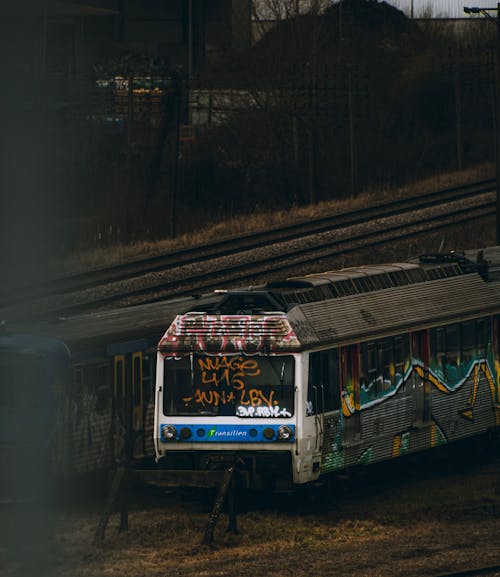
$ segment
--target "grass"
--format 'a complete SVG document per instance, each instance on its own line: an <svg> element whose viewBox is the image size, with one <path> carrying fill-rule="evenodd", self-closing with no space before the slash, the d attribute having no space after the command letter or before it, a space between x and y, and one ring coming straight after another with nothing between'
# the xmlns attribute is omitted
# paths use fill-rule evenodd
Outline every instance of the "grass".
<svg viewBox="0 0 500 577"><path fill-rule="evenodd" d="M439 453L435 460L407 457L388 463L369 467L349 481L335 482L329 489L319 487L295 496L256 494L240 499L239 534L226 533L227 518L224 513L216 528L214 549L200 545L207 522L213 495L204 492L188 499L177 493L167 493L149 488L137 488L132 495L128 532L118 533L119 515L113 514L103 547L93 548L92 540L102 508L101 499L55 509L55 552L45 574L40 562L33 574L55 577L175 577L254 577L262 574L270 577L322 575L376 577L417 577L500 563L500 548L496 540L499 530L500 497L494 490L500 475L498 450L477 440L459 451ZM6 572L6 577L18 577L16 572Z"/></svg>
<svg viewBox="0 0 500 577"><path fill-rule="evenodd" d="M62 263L57 264L58 269L75 270L87 270L145 256L171 252L184 247L201 245L223 238L229 238L256 231L320 217L326 214L334 214L389 200L411 196L430 191L493 177L495 168L490 164L485 164L466 171L442 174L403 187L368 190L355 199L322 202L312 206L293 208L289 210L272 211L238 217L210 224L210 226L174 239L166 239L155 242L139 242L127 245L121 244L99 247L73 255Z"/></svg>

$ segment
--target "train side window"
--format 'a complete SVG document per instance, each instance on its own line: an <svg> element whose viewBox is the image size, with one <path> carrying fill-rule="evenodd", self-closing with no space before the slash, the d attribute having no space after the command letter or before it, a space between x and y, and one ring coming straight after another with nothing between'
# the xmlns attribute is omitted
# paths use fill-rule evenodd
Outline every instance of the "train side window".
<svg viewBox="0 0 500 577"><path fill-rule="evenodd" d="M125 391L124 389L125 385L125 357L121 355L117 355L114 360L114 393L115 399L119 400L123 400Z"/></svg>
<svg viewBox="0 0 500 577"><path fill-rule="evenodd" d="M325 411L339 410L340 405L340 395L339 372L339 356L338 349L332 349L327 352L328 364L326 380L325 384L326 388L325 395Z"/></svg>
<svg viewBox="0 0 500 577"><path fill-rule="evenodd" d="M309 372L308 387L307 412L308 415L331 411L339 409L340 403L339 368L339 358L337 349L332 349L325 351L320 351L311 353L309 359Z"/></svg>
<svg viewBox="0 0 500 577"><path fill-rule="evenodd" d="M460 365L460 349L459 326L457 325L451 325L446 327L446 357L448 365Z"/></svg>
<svg viewBox="0 0 500 577"><path fill-rule="evenodd" d="M106 412L110 407L111 394L110 379L110 369L109 365L102 365L98 367L96 389L96 411L101 412Z"/></svg>
<svg viewBox="0 0 500 577"><path fill-rule="evenodd" d="M465 322L460 324L460 340L461 342L460 359L461 364L468 364L474 359L476 346L476 325L475 321Z"/></svg>
<svg viewBox="0 0 500 577"><path fill-rule="evenodd" d="M440 328L430 330L431 348L433 352L433 360L436 367L438 369L444 373L445 369L446 355L446 345L445 334L444 329Z"/></svg>
<svg viewBox="0 0 500 577"><path fill-rule="evenodd" d="M394 357L395 383L396 385L400 383L404 378L405 372L408 365L409 367L409 341L408 336L396 336L394 339Z"/></svg>
<svg viewBox="0 0 500 577"><path fill-rule="evenodd" d="M342 373L343 393L350 397L351 401L356 408L359 409L360 403L360 345L349 345L343 349L342 358Z"/></svg>
<svg viewBox="0 0 500 577"><path fill-rule="evenodd" d="M146 404L153 402L153 387L154 383L152 377L154 373L154 367L153 362L155 357L151 355L144 355L142 359L142 376L143 398L143 402Z"/></svg>
<svg viewBox="0 0 500 577"><path fill-rule="evenodd" d="M134 353L132 361L132 367L133 399L133 403L136 407L141 404L142 390L142 353Z"/></svg>
<svg viewBox="0 0 500 577"><path fill-rule="evenodd" d="M378 396L380 389L378 377L378 348L376 342L360 343L360 384L363 391L368 394L369 398L375 398Z"/></svg>
<svg viewBox="0 0 500 577"><path fill-rule="evenodd" d="M475 352L478 357L484 358L487 354L491 328L489 319L478 319L476 322L476 348Z"/></svg>
<svg viewBox="0 0 500 577"><path fill-rule="evenodd" d="M382 369L382 387L384 391L389 390L394 385L395 379L395 372L393 358L393 338L386 338L381 341Z"/></svg>
<svg viewBox="0 0 500 577"><path fill-rule="evenodd" d="M362 404L383 396L402 382L406 368L409 364L409 339L407 335L399 335L370 342L360 344L360 381L362 400Z"/></svg>

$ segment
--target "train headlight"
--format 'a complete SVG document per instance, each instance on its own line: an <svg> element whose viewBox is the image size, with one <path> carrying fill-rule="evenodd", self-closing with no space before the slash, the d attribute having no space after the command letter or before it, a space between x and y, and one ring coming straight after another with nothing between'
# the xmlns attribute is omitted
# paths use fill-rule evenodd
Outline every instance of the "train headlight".
<svg viewBox="0 0 500 577"><path fill-rule="evenodd" d="M162 427L162 435L165 440L172 440L176 438L177 434L177 432L174 426L170 425L166 425Z"/></svg>
<svg viewBox="0 0 500 577"><path fill-rule="evenodd" d="M293 432L291 428L285 425L279 427L278 432L278 439L286 441L291 439L293 435Z"/></svg>

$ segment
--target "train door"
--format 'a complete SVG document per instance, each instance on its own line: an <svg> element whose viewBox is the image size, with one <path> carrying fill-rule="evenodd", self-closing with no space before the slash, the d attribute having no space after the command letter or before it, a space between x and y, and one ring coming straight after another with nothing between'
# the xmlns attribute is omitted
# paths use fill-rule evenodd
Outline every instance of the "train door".
<svg viewBox="0 0 500 577"><path fill-rule="evenodd" d="M341 364L342 400L343 430L342 439L343 445L348 446L357 443L361 440L362 433L361 428L361 414L360 410L361 406L360 391L360 344L355 344L341 348Z"/></svg>
<svg viewBox="0 0 500 577"><path fill-rule="evenodd" d="M308 381L305 422L314 440L311 447L312 457L312 474L319 473L321 464L326 455L330 455L338 441L339 424L340 391L339 376L340 378L338 348L309 353Z"/></svg>
<svg viewBox="0 0 500 577"><path fill-rule="evenodd" d="M143 386L143 381L142 377L143 371L143 356L142 352L134 352L131 357L132 369L131 381L132 393L132 428L135 433L143 431L144 427Z"/></svg>
<svg viewBox="0 0 500 577"><path fill-rule="evenodd" d="M108 346L108 354L113 357L114 378L113 397L113 408L115 459L124 459L143 458L145 451L145 421L144 388L146 381L144 375L148 373L145 360L149 359L146 353L149 344L144 340L140 340L112 345Z"/></svg>
<svg viewBox="0 0 500 577"><path fill-rule="evenodd" d="M429 425L431 420L431 400L429 374L430 352L430 338L428 329L412 333L411 338L411 354L414 361L420 361L420 370L416 372L413 382L413 388L412 392L413 398L413 426L418 427L423 427Z"/></svg>

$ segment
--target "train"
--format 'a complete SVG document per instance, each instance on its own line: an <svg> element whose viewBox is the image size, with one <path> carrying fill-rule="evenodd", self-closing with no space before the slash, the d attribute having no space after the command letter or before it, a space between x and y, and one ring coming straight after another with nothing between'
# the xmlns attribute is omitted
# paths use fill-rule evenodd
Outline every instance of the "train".
<svg viewBox="0 0 500 577"><path fill-rule="evenodd" d="M70 371L70 353L65 343L53 338L26 334L10 334L0 332L0 445L1 449L0 486L0 498L23 499L45 489L48 483L49 467L49 453L58 419L58 409Z"/></svg>
<svg viewBox="0 0 500 577"><path fill-rule="evenodd" d="M400 263L360 266L272 281L263 284L72 317L27 323L7 319L0 339L2 422L11 409L4 401L12 387L22 387L17 358L46 363L45 376L37 381L42 390L53 391L53 405L46 436L51 475L67 478L113 469L119 461L161 471L181 481L224 470L235 462L247 488L293 488L354 467L384 461L499 429L500 423L500 246L462 253L426 255ZM21 419L2 428L0 455L13 448L19 435L31 438L36 425ZM25 351L28 340L32 356L20 357L11 350ZM65 355L54 355L51 351L66 351Z"/></svg>
<svg viewBox="0 0 500 577"><path fill-rule="evenodd" d="M16 447L21 428L18 416L20 408L4 404L3 400L10 389L23 386L22 371L33 374L33 365L42 361L43 372L37 377L40 389L58 389L58 395L53 398L53 419L49 445L46 452L50 476L55 480L70 483L79 479L106 478L119 461L129 460L154 462L153 437L152 433L156 351L159 338L176 311L189 307L194 298L185 298L167 302L84 314L66 318L46 316L36 321L18 321L8 310L2 312L6 318L0 333L0 388L2 392L1 414L2 422L6 423L0 443L0 458L3 463ZM60 364L47 347L49 341L55 348L67 350L66 369L55 385L55 370ZM25 356L26 342L31 353Z"/></svg>
<svg viewBox="0 0 500 577"><path fill-rule="evenodd" d="M263 286L224 292L219 301L177 316L158 344L154 434L156 457L174 469L217 469L235 461L254 486L286 488L318 481L322 476L424 450L497 429L500 423L500 285L497 269L500 253L497 248L470 255L424 255L416 262L358 267L270 282Z"/></svg>

